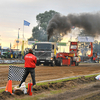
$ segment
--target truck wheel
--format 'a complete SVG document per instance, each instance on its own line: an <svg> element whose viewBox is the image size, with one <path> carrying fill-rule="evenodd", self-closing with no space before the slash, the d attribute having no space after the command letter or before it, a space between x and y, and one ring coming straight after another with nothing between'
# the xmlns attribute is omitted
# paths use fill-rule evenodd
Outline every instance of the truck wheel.
<svg viewBox="0 0 100 100"><path fill-rule="evenodd" d="M73 65L72 64L72 58L70 58L70 65L69 66Z"/></svg>
<svg viewBox="0 0 100 100"><path fill-rule="evenodd" d="M14 58L17 58L17 55L15 53Z"/></svg>
<svg viewBox="0 0 100 100"><path fill-rule="evenodd" d="M59 66L62 66L62 59L60 59L59 62Z"/></svg>
<svg viewBox="0 0 100 100"><path fill-rule="evenodd" d="M53 60L51 64L51 66L55 66L55 61Z"/></svg>
<svg viewBox="0 0 100 100"><path fill-rule="evenodd" d="M42 64L45 66L49 66L49 64L47 63Z"/></svg>
<svg viewBox="0 0 100 100"><path fill-rule="evenodd" d="M45 63L42 65L46 66L48 64Z"/></svg>
<svg viewBox="0 0 100 100"><path fill-rule="evenodd" d="M37 63L36 66L39 66L39 63Z"/></svg>

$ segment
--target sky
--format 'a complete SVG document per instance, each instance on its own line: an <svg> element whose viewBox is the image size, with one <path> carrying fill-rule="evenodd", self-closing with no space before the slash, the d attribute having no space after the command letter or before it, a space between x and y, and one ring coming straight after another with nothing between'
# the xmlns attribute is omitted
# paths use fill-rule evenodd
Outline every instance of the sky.
<svg viewBox="0 0 100 100"><path fill-rule="evenodd" d="M18 30L20 27L19 34L19 39L21 40L23 39L23 35L24 33L25 40L26 40L32 36L32 30L37 24L36 19L36 15L38 15L40 13L44 13L46 11L53 10L62 14L63 15L67 16L69 14L77 13L75 14L84 13L99 12L100 10L100 1L98 0L0 0L0 42L2 47L10 47L10 42L12 47L13 46L15 42L15 41L18 37ZM29 22L30 22L30 26L24 26L23 23L24 19L25 20ZM24 32L23 33L23 28L24 28Z"/></svg>

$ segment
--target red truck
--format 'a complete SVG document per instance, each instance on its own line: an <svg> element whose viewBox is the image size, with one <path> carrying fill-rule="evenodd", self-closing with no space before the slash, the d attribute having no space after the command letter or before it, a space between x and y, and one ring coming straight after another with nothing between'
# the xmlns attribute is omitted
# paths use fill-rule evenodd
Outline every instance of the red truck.
<svg viewBox="0 0 100 100"><path fill-rule="evenodd" d="M61 52L57 53L56 58L56 65L60 66L64 65L73 66L78 66L81 60L81 59L78 55L78 42L70 42L70 52L69 53L63 52L64 53Z"/></svg>

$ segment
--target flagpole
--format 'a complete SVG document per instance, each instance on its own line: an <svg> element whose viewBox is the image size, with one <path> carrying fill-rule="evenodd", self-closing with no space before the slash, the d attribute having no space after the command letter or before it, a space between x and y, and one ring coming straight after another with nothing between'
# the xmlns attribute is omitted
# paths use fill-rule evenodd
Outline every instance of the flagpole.
<svg viewBox="0 0 100 100"><path fill-rule="evenodd" d="M18 37L17 39L17 56L18 54ZM19 33L19 28L18 30L18 35Z"/></svg>
<svg viewBox="0 0 100 100"><path fill-rule="evenodd" d="M22 48L22 55L24 58L24 39L25 41L24 34L24 25L29 26L30 24L30 23L24 20L23 23L23 35Z"/></svg>
<svg viewBox="0 0 100 100"><path fill-rule="evenodd" d="M24 39L24 20L23 22L23 41Z"/></svg>
<svg viewBox="0 0 100 100"><path fill-rule="evenodd" d="M18 28L18 33L17 44L17 56L18 54L18 49L19 37L19 29L21 28Z"/></svg>
<svg viewBox="0 0 100 100"><path fill-rule="evenodd" d="M22 60L24 56L24 20L23 23L23 35L22 46Z"/></svg>

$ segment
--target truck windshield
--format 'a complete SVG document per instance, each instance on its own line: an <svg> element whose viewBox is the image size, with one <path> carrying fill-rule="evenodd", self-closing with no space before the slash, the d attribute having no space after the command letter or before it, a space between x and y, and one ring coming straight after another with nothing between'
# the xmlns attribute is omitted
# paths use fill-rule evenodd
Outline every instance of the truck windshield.
<svg viewBox="0 0 100 100"><path fill-rule="evenodd" d="M78 47L75 45L71 45L71 49L76 49Z"/></svg>
<svg viewBox="0 0 100 100"><path fill-rule="evenodd" d="M35 44L34 48L36 52L37 51L51 51L51 44Z"/></svg>

